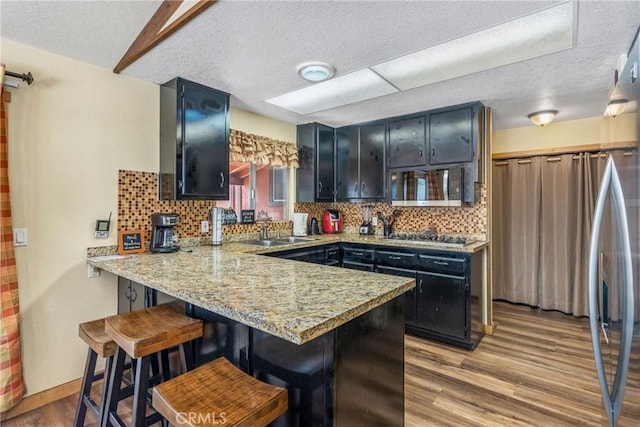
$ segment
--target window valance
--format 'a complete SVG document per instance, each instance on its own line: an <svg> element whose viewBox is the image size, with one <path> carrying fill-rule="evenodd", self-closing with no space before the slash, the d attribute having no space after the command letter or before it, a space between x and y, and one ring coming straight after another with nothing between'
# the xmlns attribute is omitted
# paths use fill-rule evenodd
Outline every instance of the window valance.
<svg viewBox="0 0 640 427"><path fill-rule="evenodd" d="M298 150L295 144L290 143L258 135L246 133L238 130L230 129L230 162L252 162L259 165L265 165L275 167L289 167L298 168Z"/></svg>

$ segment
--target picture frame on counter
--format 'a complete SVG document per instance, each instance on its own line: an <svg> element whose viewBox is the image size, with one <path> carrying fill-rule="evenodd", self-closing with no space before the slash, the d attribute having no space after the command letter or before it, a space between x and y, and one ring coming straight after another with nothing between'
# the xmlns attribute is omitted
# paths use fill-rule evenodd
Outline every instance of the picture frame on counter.
<svg viewBox="0 0 640 427"><path fill-rule="evenodd" d="M240 217L241 221L240 222L244 224L250 224L255 223L255 210L241 210L241 214Z"/></svg>
<svg viewBox="0 0 640 427"><path fill-rule="evenodd" d="M120 230L118 233L118 254L122 255L139 253L143 253L145 250L145 245L144 230Z"/></svg>

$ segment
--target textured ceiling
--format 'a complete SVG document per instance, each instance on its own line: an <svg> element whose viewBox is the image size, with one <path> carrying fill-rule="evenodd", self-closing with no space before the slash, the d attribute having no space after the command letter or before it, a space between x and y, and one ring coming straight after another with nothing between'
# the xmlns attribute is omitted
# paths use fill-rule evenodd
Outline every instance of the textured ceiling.
<svg viewBox="0 0 640 427"><path fill-rule="evenodd" d="M295 124L315 121L338 126L478 100L493 108L495 130L529 125L526 115L533 111L551 108L559 110L558 121L598 116L604 111L619 55L626 52L640 23L640 1L577 1L576 47L565 51L342 107L302 116L268 104L264 100L310 85L296 75L296 65L313 60L327 61L336 67L338 75L348 73L561 3L555 1L220 1L128 68L122 73L159 84L179 76L231 93L233 106ZM0 33L2 37L103 67L112 69L153 14L162 1L16 1L0 0Z"/></svg>

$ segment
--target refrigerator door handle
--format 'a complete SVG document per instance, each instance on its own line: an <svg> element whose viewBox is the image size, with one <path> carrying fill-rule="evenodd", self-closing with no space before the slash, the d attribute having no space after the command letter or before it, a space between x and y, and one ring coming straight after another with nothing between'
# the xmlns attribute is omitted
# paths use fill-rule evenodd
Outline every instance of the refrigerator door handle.
<svg viewBox="0 0 640 427"><path fill-rule="evenodd" d="M597 371L604 404L611 426L615 425L621 412L628 371L633 329L634 303L630 240L624 197L620 180L612 156L610 156L607 161L603 175L596 206L592 230L589 265L588 285L589 315L592 343ZM598 285L597 281L598 247L603 216L607 193L611 190L614 214L618 224L616 228L622 249L624 273L621 289L622 295L622 326L619 357L612 390L610 391L608 387L599 335L598 314Z"/></svg>

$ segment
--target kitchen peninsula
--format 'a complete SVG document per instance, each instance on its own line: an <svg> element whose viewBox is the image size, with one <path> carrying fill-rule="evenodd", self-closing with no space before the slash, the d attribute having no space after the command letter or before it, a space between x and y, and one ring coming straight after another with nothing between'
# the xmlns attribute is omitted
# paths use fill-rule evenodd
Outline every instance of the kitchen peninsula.
<svg viewBox="0 0 640 427"><path fill-rule="evenodd" d="M247 330L244 341L238 348L247 365L258 372L261 378L282 378L282 370L298 372L301 379L310 379L300 389L300 403L289 406L311 425L404 425L404 293L415 287L415 280L367 272L361 272L236 252L222 247L200 246L170 254L149 254L88 258L89 264L239 323ZM278 425L293 425L288 418Z"/></svg>

